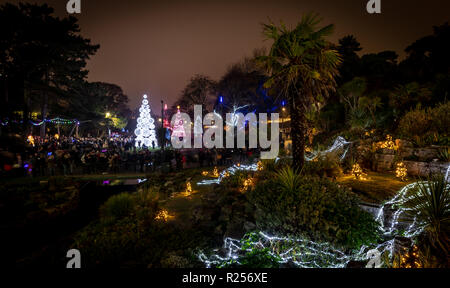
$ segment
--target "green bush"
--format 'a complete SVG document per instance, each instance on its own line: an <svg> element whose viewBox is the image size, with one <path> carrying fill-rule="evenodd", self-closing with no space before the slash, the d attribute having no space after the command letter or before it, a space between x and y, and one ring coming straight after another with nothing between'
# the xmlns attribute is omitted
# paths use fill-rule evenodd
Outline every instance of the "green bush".
<svg viewBox="0 0 450 288"><path fill-rule="evenodd" d="M422 232L421 238L423 246L429 246L435 253L432 254L443 256L443 262L448 261L448 254L450 250L450 185L447 183L444 175L438 175L430 178L426 181L419 182L415 189L410 190L411 195L409 195L408 200L403 204L404 208L408 208L407 213L410 217L415 217L418 224L414 226L416 230L411 232Z"/></svg>
<svg viewBox="0 0 450 288"><path fill-rule="evenodd" d="M106 202L100 209L100 214L102 219L107 220L114 220L123 218L131 214L134 209L135 203L133 196L127 193L122 193L122 194L111 196Z"/></svg>
<svg viewBox="0 0 450 288"><path fill-rule="evenodd" d="M264 181L260 181L255 189L246 194L250 203L254 204L256 222L258 229L280 235L302 235L314 240L326 241L347 248L358 248L363 244L370 244L377 240L378 234L378 224L370 214L360 209L356 195L334 183L325 179L309 177L302 177L297 190L285 189L279 178L274 177Z"/></svg>
<svg viewBox="0 0 450 288"><path fill-rule="evenodd" d="M279 258L271 254L269 248L263 249L253 249L247 252L239 258L239 262L232 260L220 266L220 268L250 268L254 269L269 268L279 268L280 266L279 262Z"/></svg>
<svg viewBox="0 0 450 288"><path fill-rule="evenodd" d="M337 155L333 153L328 154L321 157L318 157L312 161L306 161L304 166L301 172L304 175L316 176L321 177L336 177L342 174L342 169L340 166L340 160Z"/></svg>
<svg viewBox="0 0 450 288"><path fill-rule="evenodd" d="M249 177L250 173L249 171L245 170L239 170L234 173L234 174L227 177L223 179L222 184L227 187L230 188L240 188L243 184L245 180Z"/></svg>
<svg viewBox="0 0 450 288"><path fill-rule="evenodd" d="M399 123L398 132L399 136L406 138L415 142L418 146L423 146L432 144L449 145L450 109L450 102L448 102L441 104L434 108L423 109L419 107L405 114L401 119Z"/></svg>
<svg viewBox="0 0 450 288"><path fill-rule="evenodd" d="M83 266L88 267L96 267L106 265L111 266L115 266L119 265L128 259L136 259L140 251L136 249L139 242L139 232L140 228L137 221L128 216L113 223L103 224L106 222L96 222L86 227L75 236L73 247L83 252Z"/></svg>

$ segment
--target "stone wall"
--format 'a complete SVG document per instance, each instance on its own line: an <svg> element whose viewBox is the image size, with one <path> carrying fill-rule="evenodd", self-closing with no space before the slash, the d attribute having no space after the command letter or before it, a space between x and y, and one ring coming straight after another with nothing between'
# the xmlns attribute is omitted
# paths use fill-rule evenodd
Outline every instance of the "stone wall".
<svg viewBox="0 0 450 288"><path fill-rule="evenodd" d="M373 158L372 170L378 172L387 172L395 170L396 161L399 159L405 159L403 161L408 171L408 176L426 177L432 174L441 173L445 175L450 164L450 163L444 163L439 161L439 151L444 147L433 146L422 148L414 148L411 142L401 140L397 140L398 151L383 149L376 152Z"/></svg>

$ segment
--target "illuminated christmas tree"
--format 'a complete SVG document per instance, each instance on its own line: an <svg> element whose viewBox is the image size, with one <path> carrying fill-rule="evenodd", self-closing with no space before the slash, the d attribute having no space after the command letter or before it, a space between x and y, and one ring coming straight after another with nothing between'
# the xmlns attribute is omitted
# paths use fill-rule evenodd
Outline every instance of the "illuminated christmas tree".
<svg viewBox="0 0 450 288"><path fill-rule="evenodd" d="M147 95L144 94L142 104L139 110L140 114L137 120L137 127L135 130L135 135L137 136L135 140L135 146L138 147L143 147L143 146L155 148L158 147L156 136L155 129L154 119L151 117L149 103L147 99Z"/></svg>
<svg viewBox="0 0 450 288"><path fill-rule="evenodd" d="M181 119L181 115L179 107L176 115L175 116L175 121L174 125L172 129L172 137L183 138L187 135L186 134L184 128L184 122L182 118Z"/></svg>

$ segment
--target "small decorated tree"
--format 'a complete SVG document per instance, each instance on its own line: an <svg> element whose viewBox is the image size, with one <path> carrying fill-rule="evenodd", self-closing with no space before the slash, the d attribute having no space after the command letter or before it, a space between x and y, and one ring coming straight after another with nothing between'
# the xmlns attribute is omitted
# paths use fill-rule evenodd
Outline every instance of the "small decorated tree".
<svg viewBox="0 0 450 288"><path fill-rule="evenodd" d="M137 120L137 127L135 130L135 135L137 136L135 140L135 147L150 147L154 148L158 147L156 136L154 120L151 116L150 112L151 112L147 98L147 95L144 94L142 104L139 110L140 114Z"/></svg>
<svg viewBox="0 0 450 288"><path fill-rule="evenodd" d="M187 135L186 134L184 128L184 122L181 116L180 110L178 106L178 110L175 116L175 122L172 129L172 137L183 138Z"/></svg>

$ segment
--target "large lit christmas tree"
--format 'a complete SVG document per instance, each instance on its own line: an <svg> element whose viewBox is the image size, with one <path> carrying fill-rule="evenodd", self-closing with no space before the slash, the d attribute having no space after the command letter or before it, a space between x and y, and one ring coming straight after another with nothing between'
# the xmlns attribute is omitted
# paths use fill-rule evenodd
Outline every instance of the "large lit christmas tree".
<svg viewBox="0 0 450 288"><path fill-rule="evenodd" d="M149 103L147 99L147 95L144 94L142 104L139 110L140 114L137 120L137 127L135 130L135 135L137 136L135 140L135 146L138 147L143 147L143 146L155 148L158 147L156 136L155 129L154 119L151 117Z"/></svg>

